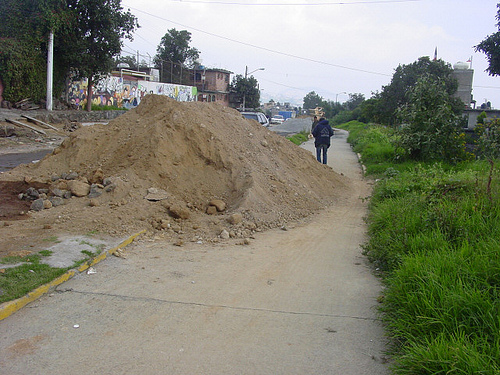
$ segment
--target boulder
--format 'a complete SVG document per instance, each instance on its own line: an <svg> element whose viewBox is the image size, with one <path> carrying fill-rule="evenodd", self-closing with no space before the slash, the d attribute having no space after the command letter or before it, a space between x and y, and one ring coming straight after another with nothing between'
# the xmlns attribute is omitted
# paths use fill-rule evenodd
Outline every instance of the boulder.
<svg viewBox="0 0 500 375"><path fill-rule="evenodd" d="M34 200L30 207L31 210L36 211L40 211L44 209L44 200L42 199L37 199L35 200Z"/></svg>
<svg viewBox="0 0 500 375"><path fill-rule="evenodd" d="M226 208L226 204L224 201L217 199L215 199L210 201L209 205L212 206L216 207L217 211L219 212L223 212Z"/></svg>
<svg viewBox="0 0 500 375"><path fill-rule="evenodd" d="M77 196L78 197L83 197L88 195L90 191L90 185L82 181L78 180L69 180L67 184L69 189L73 195Z"/></svg>
<svg viewBox="0 0 500 375"><path fill-rule="evenodd" d="M171 205L169 209L169 213L172 217L185 220L190 218L190 212L188 208L183 207L179 205Z"/></svg>
<svg viewBox="0 0 500 375"><path fill-rule="evenodd" d="M228 218L228 222L233 225L235 225L240 223L243 221L243 217L242 214L238 213L234 213Z"/></svg>

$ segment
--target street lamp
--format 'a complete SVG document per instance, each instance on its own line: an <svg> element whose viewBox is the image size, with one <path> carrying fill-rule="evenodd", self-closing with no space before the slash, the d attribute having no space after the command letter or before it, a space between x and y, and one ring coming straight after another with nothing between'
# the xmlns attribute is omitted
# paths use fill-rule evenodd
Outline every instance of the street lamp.
<svg viewBox="0 0 500 375"><path fill-rule="evenodd" d="M248 75L260 70L265 70L265 68L259 68L254 70L250 72L248 72L248 66L246 66L245 69L245 83L246 85L246 80ZM243 110L245 110L246 98L246 93L244 90L243 97Z"/></svg>

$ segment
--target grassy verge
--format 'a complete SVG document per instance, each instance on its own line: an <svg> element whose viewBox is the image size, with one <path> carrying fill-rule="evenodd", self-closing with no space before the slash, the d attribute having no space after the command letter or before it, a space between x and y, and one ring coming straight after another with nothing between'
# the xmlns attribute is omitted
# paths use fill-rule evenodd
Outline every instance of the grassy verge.
<svg viewBox="0 0 500 375"><path fill-rule="evenodd" d="M395 374L500 374L500 182L498 167L494 167L491 181L489 163L478 161L453 166L440 164L397 163L397 152L389 153L391 131L383 128L354 123L345 126L351 133L353 147L361 153L368 170L378 179L370 204L369 225L369 239L364 248L365 253L382 273L385 285L381 308L382 315L393 344L391 352L394 361L393 370Z"/></svg>
<svg viewBox="0 0 500 375"><path fill-rule="evenodd" d="M304 130L299 133L288 137L286 138L297 145L301 145L302 143L307 142L309 138L308 139L309 132Z"/></svg>
<svg viewBox="0 0 500 375"><path fill-rule="evenodd" d="M52 252L48 250L42 250L37 253L33 253L26 256L5 257L0 259L0 303L10 301L21 297L40 286L52 281L69 270L77 267L100 254L104 250L104 245L94 245L89 242L83 241L81 243L86 245L94 250L81 250L81 259L75 262L71 267L63 268L52 267L42 262L43 257L48 257L52 255ZM58 242L57 238L51 237L46 240L49 242ZM8 267L6 266L14 264L20 264L14 267Z"/></svg>

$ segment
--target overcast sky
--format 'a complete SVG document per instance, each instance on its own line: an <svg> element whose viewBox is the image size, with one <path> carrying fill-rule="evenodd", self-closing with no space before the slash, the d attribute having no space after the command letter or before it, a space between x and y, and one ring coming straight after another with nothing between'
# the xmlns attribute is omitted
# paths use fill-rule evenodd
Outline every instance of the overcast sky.
<svg viewBox="0 0 500 375"><path fill-rule="evenodd" d="M186 30L191 33L191 45L200 51L203 65L209 68L221 68L243 76L246 66L259 83L264 100L289 101L300 106L304 96L312 90L327 100L343 102L348 99L347 93L363 93L366 99L389 83L396 67L401 64L410 64L422 56L434 57L435 47L439 58L453 65L460 61L465 62L471 58L474 71L473 94L478 105L489 100L495 108L500 108L500 77L491 77L485 72L487 62L484 54L474 52L474 47L487 36L498 31L495 20L497 0L122 0L123 9L129 9L138 19L141 27L135 32L133 42L125 40L124 52L128 54L140 54L145 61L154 56L161 39L169 29Z"/></svg>

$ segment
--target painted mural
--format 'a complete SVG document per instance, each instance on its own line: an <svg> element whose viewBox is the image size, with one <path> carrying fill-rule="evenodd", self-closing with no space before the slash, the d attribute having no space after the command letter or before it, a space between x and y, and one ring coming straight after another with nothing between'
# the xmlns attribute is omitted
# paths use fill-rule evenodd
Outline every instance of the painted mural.
<svg viewBox="0 0 500 375"><path fill-rule="evenodd" d="M120 77L110 76L95 85L93 89L93 104L104 106L111 106L130 109L136 107L144 96L148 94L152 94L165 95L178 101L195 101L197 96L197 87L165 83L146 81L128 81ZM72 104L78 106L83 109L87 101L87 80L71 82L68 88L68 101Z"/></svg>

